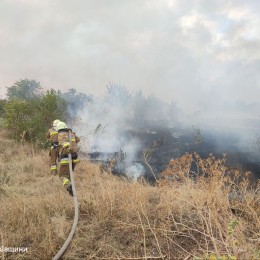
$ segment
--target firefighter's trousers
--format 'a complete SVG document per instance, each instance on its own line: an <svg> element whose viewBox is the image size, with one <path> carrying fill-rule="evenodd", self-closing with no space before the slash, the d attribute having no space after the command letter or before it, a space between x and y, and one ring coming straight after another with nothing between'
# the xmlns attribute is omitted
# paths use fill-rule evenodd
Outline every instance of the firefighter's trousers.
<svg viewBox="0 0 260 260"><path fill-rule="evenodd" d="M59 155L59 150L57 146L54 146L52 145L50 150L49 151L50 161L51 173L56 174L57 174L57 162Z"/></svg>

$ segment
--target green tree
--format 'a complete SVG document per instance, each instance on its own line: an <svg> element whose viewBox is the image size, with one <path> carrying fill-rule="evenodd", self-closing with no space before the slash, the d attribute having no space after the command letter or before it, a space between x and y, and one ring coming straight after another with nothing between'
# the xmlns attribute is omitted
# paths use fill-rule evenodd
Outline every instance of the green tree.
<svg viewBox="0 0 260 260"><path fill-rule="evenodd" d="M37 134L37 140L41 145L42 146L47 146L46 133L48 129L52 124L53 120L58 119L62 121L67 121L68 115L67 109L67 105L66 101L62 98L59 91L56 91L52 89L50 90L49 90L36 101L35 106L35 107L37 111L37 116L33 118L33 120L34 128Z"/></svg>
<svg viewBox="0 0 260 260"><path fill-rule="evenodd" d="M31 135L31 119L35 113L35 109L31 106L32 105L24 100L15 99L12 99L12 100L6 103L4 107L5 113L4 122L4 126L10 130L13 138L18 139L19 139L21 135L25 135L26 134L28 139Z"/></svg>
<svg viewBox="0 0 260 260"><path fill-rule="evenodd" d="M7 102L7 100L5 99L0 99L0 118L4 117L4 107Z"/></svg>
<svg viewBox="0 0 260 260"><path fill-rule="evenodd" d="M3 124L10 132L11 137L17 140L22 138L23 140L36 143L42 147L47 147L48 143L46 136L47 131L51 126L54 119L59 119L68 123L72 123L75 119L77 111L85 107L86 103L91 102L93 97L82 93L78 93L75 88L69 89L68 93L63 93L59 90L50 89L45 93L39 91L41 90L40 83L33 80L24 79L14 83L11 87L7 87L7 98L6 102L2 104L0 103L0 116L3 115ZM3 108L1 111L1 106L3 104Z"/></svg>
<svg viewBox="0 0 260 260"><path fill-rule="evenodd" d="M21 79L21 80L14 83L11 87L7 87L7 96L9 100L14 99L18 99L29 100L36 97L40 94L41 86L40 87L40 82L36 82L35 80Z"/></svg>
<svg viewBox="0 0 260 260"><path fill-rule="evenodd" d="M23 139L30 142L35 142L42 147L46 147L48 145L48 141L46 139L46 133L48 129L51 125L53 120L57 119L64 120L67 118L67 106L65 100L60 96L60 92L52 89L48 90L46 94L42 94L29 100L17 99L12 99L5 104L4 108L5 112L4 123L5 127L9 129L12 137L17 140L22 138Z"/></svg>
<svg viewBox="0 0 260 260"><path fill-rule="evenodd" d="M40 117L45 123L46 124L51 125L53 120L57 119L64 120L68 117L67 108L68 105L64 98L61 96L60 91L57 91L52 89L45 92L47 93L43 95L39 98L38 105L38 109L41 116Z"/></svg>

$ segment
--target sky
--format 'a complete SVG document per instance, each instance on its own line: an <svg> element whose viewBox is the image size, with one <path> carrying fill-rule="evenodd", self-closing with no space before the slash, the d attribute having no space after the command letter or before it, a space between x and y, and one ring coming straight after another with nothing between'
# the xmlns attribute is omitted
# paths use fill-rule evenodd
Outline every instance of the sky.
<svg viewBox="0 0 260 260"><path fill-rule="evenodd" d="M254 0L125 0L0 0L0 93L3 97L8 87L18 80L26 78L39 81L44 89L54 88L66 91L72 87L85 94L103 95L109 82L120 84L132 92L140 90L147 96L153 95L167 102L174 102L192 115L203 114L208 115L217 114L225 117L228 113L235 117L253 117L259 119L260 115L259 97L260 93L260 0Z"/></svg>

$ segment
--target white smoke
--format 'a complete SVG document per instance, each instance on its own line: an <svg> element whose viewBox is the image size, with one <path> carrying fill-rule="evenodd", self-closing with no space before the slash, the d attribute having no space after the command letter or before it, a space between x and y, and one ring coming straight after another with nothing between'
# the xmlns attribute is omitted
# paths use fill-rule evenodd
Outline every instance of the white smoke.
<svg viewBox="0 0 260 260"><path fill-rule="evenodd" d="M154 97L146 97L142 95L142 93L129 94L127 98L122 91L118 94L112 93L112 96L108 94L103 98L93 99L83 110L78 113L80 120L79 126L75 128L81 135L87 137L88 141L88 146L85 152L95 152L112 153L121 150L126 154L127 162L135 160L137 153L140 149L141 144L139 139L135 138L127 132L131 131L139 131L137 130L148 131L153 130L153 128L164 128L175 123L176 115L173 106L167 104ZM125 89L119 86L118 89L125 90Z"/></svg>
<svg viewBox="0 0 260 260"><path fill-rule="evenodd" d="M133 180L137 180L140 176L144 175L145 171L144 166L143 167L140 163L136 163L126 168L126 174L129 178Z"/></svg>

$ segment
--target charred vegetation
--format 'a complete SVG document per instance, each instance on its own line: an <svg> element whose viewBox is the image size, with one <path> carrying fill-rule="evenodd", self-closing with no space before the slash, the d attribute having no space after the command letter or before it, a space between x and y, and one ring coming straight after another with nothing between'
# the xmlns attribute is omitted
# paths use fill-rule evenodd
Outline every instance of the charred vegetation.
<svg viewBox="0 0 260 260"><path fill-rule="evenodd" d="M134 158L130 161L128 159L128 154L121 149L115 152L109 152L95 151L83 154L92 162L100 163L102 168L116 175L120 175L125 176L125 169L131 165L140 164L143 168L142 176L148 181L152 183L157 179L161 177L161 173L165 170L169 162L173 159L179 158L186 154L198 154L205 159L212 153L216 159L225 157L225 163L226 167L237 170L241 172L251 172L253 177L257 180L260 176L260 162L258 158L253 156L251 152L240 149L238 137L227 134L216 135L193 127L192 129L165 128L154 128L151 130L144 129L134 130L126 130L124 135L131 143L131 140L138 140L139 148ZM191 174L201 172L197 168L197 164L191 163Z"/></svg>

